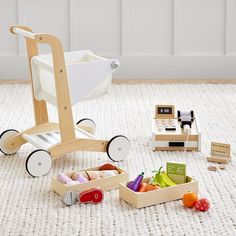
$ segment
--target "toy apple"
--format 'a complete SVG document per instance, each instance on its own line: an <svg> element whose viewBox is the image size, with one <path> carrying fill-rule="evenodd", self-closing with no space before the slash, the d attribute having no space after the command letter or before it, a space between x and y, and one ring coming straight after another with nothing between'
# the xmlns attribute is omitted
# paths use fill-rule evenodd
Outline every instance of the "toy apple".
<svg viewBox="0 0 236 236"><path fill-rule="evenodd" d="M194 208L195 210L204 212L205 211L206 211L210 208L210 204L208 200L205 198L198 200L195 205Z"/></svg>
<svg viewBox="0 0 236 236"><path fill-rule="evenodd" d="M197 201L198 201L198 197L194 192L190 191L186 192L183 196L183 199L182 199L184 206L188 207L189 208L193 208Z"/></svg>

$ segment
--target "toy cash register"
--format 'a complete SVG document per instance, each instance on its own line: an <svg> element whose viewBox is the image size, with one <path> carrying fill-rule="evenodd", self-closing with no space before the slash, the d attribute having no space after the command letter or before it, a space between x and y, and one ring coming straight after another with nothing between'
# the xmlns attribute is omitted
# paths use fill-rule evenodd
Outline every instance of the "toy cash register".
<svg viewBox="0 0 236 236"><path fill-rule="evenodd" d="M153 151L200 151L201 145L201 137L199 125L197 121L196 114L192 111L183 112L178 110L175 116L175 107L172 105L155 105L155 115L152 121L152 129Z"/></svg>

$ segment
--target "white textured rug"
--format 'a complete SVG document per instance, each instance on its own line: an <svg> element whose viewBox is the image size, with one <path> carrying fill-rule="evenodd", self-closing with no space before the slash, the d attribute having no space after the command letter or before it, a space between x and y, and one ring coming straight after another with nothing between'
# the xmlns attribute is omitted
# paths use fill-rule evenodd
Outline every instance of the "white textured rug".
<svg viewBox="0 0 236 236"><path fill-rule="evenodd" d="M50 188L50 177L64 171L77 170L102 164L109 161L105 154L76 152L61 158L54 162L53 168L47 176L36 179L29 177L25 170L25 162L27 155L35 148L29 144L24 145L16 155L6 157L0 153L0 235L110 235L225 235L229 236L236 235L236 115L236 85L113 85L110 94L95 101L85 102L77 105L73 110L75 120L85 117L90 117L96 121L98 128L97 136L103 138L109 138L116 134L123 134L130 138L131 144L131 151L128 160L120 163L121 167L127 170L133 179L141 170L148 174L168 160L187 162L187 173L199 180L200 196L208 198L211 204L210 210L204 214L183 207L181 201L176 201L136 210L118 198L118 190L106 192L104 202L99 205L75 205L71 207L62 207L58 197ZM175 104L178 109L193 109L198 115L202 130L202 153L165 152L155 153L151 152L151 118L154 105L160 103ZM33 118L30 87L26 85L0 85L0 131L10 128L22 130L33 125ZM210 142L215 140L232 144L233 160L224 171L211 172L207 170L208 164L205 159L210 150ZM56 120L56 109L50 106L49 111L52 120Z"/></svg>

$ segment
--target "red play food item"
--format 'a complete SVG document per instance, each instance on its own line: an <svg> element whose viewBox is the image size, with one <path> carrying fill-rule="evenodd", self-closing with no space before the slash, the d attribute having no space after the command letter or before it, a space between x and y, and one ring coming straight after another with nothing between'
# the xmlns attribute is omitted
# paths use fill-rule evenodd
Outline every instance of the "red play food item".
<svg viewBox="0 0 236 236"><path fill-rule="evenodd" d="M78 201L81 203L96 203L94 204L102 202L104 197L103 190L99 188L91 188L93 189L86 190L81 192L78 197Z"/></svg>
<svg viewBox="0 0 236 236"><path fill-rule="evenodd" d="M138 191L139 192L146 192L146 186L149 184L145 183L142 183Z"/></svg>
<svg viewBox="0 0 236 236"><path fill-rule="evenodd" d="M206 211L210 208L210 204L208 200L205 198L198 200L195 205L194 208L195 210L204 212L205 211Z"/></svg>
<svg viewBox="0 0 236 236"><path fill-rule="evenodd" d="M183 199L182 199L184 206L185 206L189 208L195 207L194 206L198 200L198 197L194 192L190 191L189 191L187 192L183 195Z"/></svg>
<svg viewBox="0 0 236 236"><path fill-rule="evenodd" d="M102 171L103 170L116 170L116 167L113 165L108 163L103 165L98 169Z"/></svg>
<svg viewBox="0 0 236 236"><path fill-rule="evenodd" d="M97 203L99 203L103 201L104 195L102 190L100 189L95 190L97 191L93 191L92 196L92 202L96 204Z"/></svg>

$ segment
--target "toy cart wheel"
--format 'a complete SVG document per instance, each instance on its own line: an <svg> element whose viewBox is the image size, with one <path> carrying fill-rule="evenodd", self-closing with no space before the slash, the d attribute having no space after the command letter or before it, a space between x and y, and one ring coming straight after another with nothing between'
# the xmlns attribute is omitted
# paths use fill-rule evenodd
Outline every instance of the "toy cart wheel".
<svg viewBox="0 0 236 236"><path fill-rule="evenodd" d="M109 142L107 146L107 154L110 159L116 162L124 160L127 156L129 152L130 148L130 144L129 140L125 136L119 135L114 137L113 137Z"/></svg>
<svg viewBox="0 0 236 236"><path fill-rule="evenodd" d="M6 142L7 139L19 133L17 130L11 129L7 129L9 130L6 130L0 134L0 150L3 154L8 155L15 154L20 148L21 147L17 147L13 149L9 149L5 146Z"/></svg>
<svg viewBox="0 0 236 236"><path fill-rule="evenodd" d="M93 135L96 133L96 124L93 120L88 118L85 118L80 120L76 123L78 127L84 130Z"/></svg>
<svg viewBox="0 0 236 236"><path fill-rule="evenodd" d="M37 177L42 176L48 173L50 169L52 164L52 160L50 155L47 151L39 149L32 152L28 157L26 161L26 170L30 176L31 175L33 177Z"/></svg>

